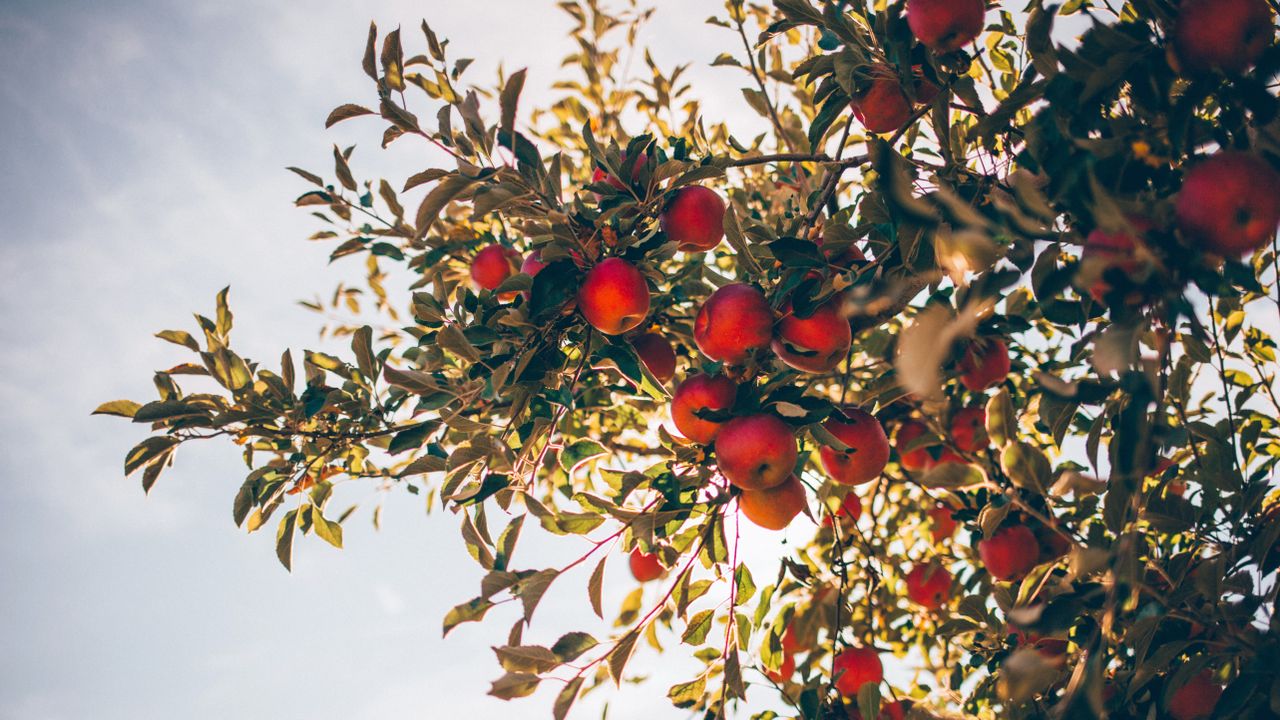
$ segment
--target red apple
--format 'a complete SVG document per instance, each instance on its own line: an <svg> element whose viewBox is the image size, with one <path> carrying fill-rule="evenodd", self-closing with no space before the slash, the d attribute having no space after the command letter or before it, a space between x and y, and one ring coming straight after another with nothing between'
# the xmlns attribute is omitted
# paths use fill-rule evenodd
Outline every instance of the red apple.
<svg viewBox="0 0 1280 720"><path fill-rule="evenodd" d="M912 116L913 108L902 88L899 78L892 69L884 65L876 65L871 68L871 78L865 91L860 95L852 99L850 104L856 118L869 132L880 134L894 132L903 126Z"/></svg>
<svg viewBox="0 0 1280 720"><path fill-rule="evenodd" d="M787 527L793 519L805 509L807 503L804 487L793 474L777 486L761 490L744 490L739 498L739 507L745 517L758 526L770 530L781 530Z"/></svg>
<svg viewBox="0 0 1280 720"><path fill-rule="evenodd" d="M794 656L790 654L785 654L779 669L775 671L767 670L765 674L773 683L782 684L788 682L795 672L796 664Z"/></svg>
<svg viewBox="0 0 1280 720"><path fill-rule="evenodd" d="M816 309L809 317L801 318L794 315L789 302L783 309L783 315L777 324L771 346L774 352L785 364L798 370L814 373L823 373L835 369L849 352L852 340L851 327L848 320L840 312L841 300L833 298Z"/></svg>
<svg viewBox="0 0 1280 720"><path fill-rule="evenodd" d="M1172 720L1206 720L1213 716L1213 712L1223 692L1223 688L1216 683L1211 672L1206 669L1190 679L1170 696L1167 709Z"/></svg>
<svg viewBox="0 0 1280 720"><path fill-rule="evenodd" d="M840 268L851 268L855 263L865 261L866 257L862 250L856 246L851 244L837 254L836 252L830 251L824 247L824 238L820 235L813 242L821 249L829 264L833 265ZM812 276L818 277L818 273L813 273Z"/></svg>
<svg viewBox="0 0 1280 720"><path fill-rule="evenodd" d="M665 571L657 553L646 553L637 548L631 552L629 559L630 569L635 579L640 582L648 582L659 578Z"/></svg>
<svg viewBox="0 0 1280 720"><path fill-rule="evenodd" d="M619 190L625 190L627 186L622 180L608 173L603 168L596 166L591 179L591 184L596 184L602 181ZM634 183L638 177L647 160L647 156L642 153L635 160L633 164L630 181Z"/></svg>
<svg viewBox="0 0 1280 720"><path fill-rule="evenodd" d="M1099 228L1091 232L1086 238L1081 256L1082 268L1090 279L1089 293L1095 300L1102 302L1111 288L1108 282L1101 276L1109 269L1116 268L1128 274L1136 273L1142 265L1135 254L1140 240L1131 232L1122 229L1115 232L1107 232ZM1151 223L1143 218L1131 218L1130 223L1134 231L1143 235L1151 229Z"/></svg>
<svg viewBox="0 0 1280 720"><path fill-rule="evenodd" d="M877 716L877 720L905 720L906 714L910 709L913 704L909 701L900 700L896 701L881 702L880 710ZM847 713L849 720L864 720L861 712L857 707L856 703L852 703L848 707Z"/></svg>
<svg viewBox="0 0 1280 720"><path fill-rule="evenodd" d="M708 251L717 246L724 237L723 221L726 210L726 206L720 195L713 190L700 186L686 186L676 191L659 218L661 227L671 241L676 241L679 250L687 252Z"/></svg>
<svg viewBox="0 0 1280 720"><path fill-rule="evenodd" d="M1192 74L1203 74L1216 70L1232 75L1241 75L1254 65L1275 36L1275 24L1271 11L1265 0L1183 0L1178 8L1178 15L1173 31L1173 47L1181 69Z"/></svg>
<svg viewBox="0 0 1280 720"><path fill-rule="evenodd" d="M975 39L983 30L986 8L985 0L907 0L907 18L910 29L920 42L936 52L949 53L958 50Z"/></svg>
<svg viewBox="0 0 1280 720"><path fill-rule="evenodd" d="M520 272L525 274L532 278L536 276L539 272L546 267L547 263L541 262L541 250L536 250L525 257L520 267Z"/></svg>
<svg viewBox="0 0 1280 720"><path fill-rule="evenodd" d="M794 470L798 456L796 439L791 427L776 416L768 414L757 414L733 419L724 424L715 440L715 451L721 473L734 485L744 490L762 490L776 486L787 480Z"/></svg>
<svg viewBox="0 0 1280 720"><path fill-rule="evenodd" d="M991 537L978 542L978 549L981 560L989 573L995 578L1002 581L1021 579L1036 565L1039 555L1039 547L1035 534L1025 525L1012 525L998 530Z"/></svg>
<svg viewBox="0 0 1280 720"><path fill-rule="evenodd" d="M890 456L889 442L882 425L874 416L858 408L846 408L844 412L830 417L824 422L822 427L851 448L844 452L822 445L819 450L820 463L828 476L838 483L856 485L869 482L880 476Z"/></svg>
<svg viewBox="0 0 1280 720"><path fill-rule="evenodd" d="M856 522L861 516L863 511L862 504L859 497L854 492L849 492L844 497L834 515L828 514L823 518L823 525L830 528L833 524L833 517L838 518L843 522Z"/></svg>
<svg viewBox="0 0 1280 720"><path fill-rule="evenodd" d="M971 342L959 364L961 380L965 387L974 392L980 392L1003 382L1010 372L1011 364L1008 348L1002 339L995 338L977 339Z"/></svg>
<svg viewBox="0 0 1280 720"><path fill-rule="evenodd" d="M935 543L953 536L958 526L951 508L943 505L939 505L926 512L930 519L931 526L930 530L931 536Z"/></svg>
<svg viewBox="0 0 1280 720"><path fill-rule="evenodd" d="M835 686L840 693L847 697L855 697L862 686L867 683L878 684L883 680L883 666L878 654L874 649L861 647L850 647L837 655L833 662L833 673L836 677Z"/></svg>
<svg viewBox="0 0 1280 720"><path fill-rule="evenodd" d="M652 374L661 382L666 383L674 377L676 366L676 355L670 342L663 336L655 332L649 332L637 336L631 339L631 343L642 361Z"/></svg>
<svg viewBox="0 0 1280 720"><path fill-rule="evenodd" d="M1255 155L1230 151L1219 153L1199 163L1187 172L1182 188L1177 198L1176 213L1180 229L1188 239L1199 244L1206 250L1221 256L1239 256L1253 251L1271 242L1280 223L1280 174L1268 163Z"/></svg>
<svg viewBox="0 0 1280 720"><path fill-rule="evenodd" d="M927 610L936 610L946 603L950 595L952 582L952 576L947 570L939 565L931 563L926 565L916 565L905 577L908 599Z"/></svg>
<svg viewBox="0 0 1280 720"><path fill-rule="evenodd" d="M951 426L951 438L958 449L964 452L977 452L986 448L990 444L985 425L986 417L985 407L968 407L957 411L952 417Z"/></svg>
<svg viewBox="0 0 1280 720"><path fill-rule="evenodd" d="M1039 553L1036 564L1052 562L1066 556L1070 551L1072 543L1066 536L1050 528L1041 525L1036 527L1034 533L1038 542Z"/></svg>
<svg viewBox="0 0 1280 720"><path fill-rule="evenodd" d="M732 409L738 388L735 382L725 377L699 374L688 378L677 388L672 400L671 407L672 419L678 431L687 438L699 444L711 444L721 428L721 423L698 417L695 412L701 410L721 411Z"/></svg>
<svg viewBox="0 0 1280 720"><path fill-rule="evenodd" d="M930 447L922 447L911 450L907 450L914 440L928 433L928 429L924 424L913 420L908 420L901 424L895 436L895 443L899 456L900 462L903 468L910 471L926 471L936 463L929 451Z"/></svg>
<svg viewBox="0 0 1280 720"><path fill-rule="evenodd" d="M475 284L481 288L492 291L499 287L508 277L515 274L522 261L520 253L511 248L496 244L485 247L476 254L471 263L470 272L471 277Z"/></svg>
<svg viewBox="0 0 1280 720"><path fill-rule="evenodd" d="M773 312L763 294L752 286L738 283L727 285L717 290L704 302L695 319L694 338L699 349L709 358L733 365L745 363L753 351L768 346L772 338Z"/></svg>
<svg viewBox="0 0 1280 720"><path fill-rule="evenodd" d="M590 324L605 334L614 335L622 334L640 325L648 314L650 303L649 289L643 274L632 264L620 258L613 257L604 260L590 270L578 291L577 298L579 310Z"/></svg>

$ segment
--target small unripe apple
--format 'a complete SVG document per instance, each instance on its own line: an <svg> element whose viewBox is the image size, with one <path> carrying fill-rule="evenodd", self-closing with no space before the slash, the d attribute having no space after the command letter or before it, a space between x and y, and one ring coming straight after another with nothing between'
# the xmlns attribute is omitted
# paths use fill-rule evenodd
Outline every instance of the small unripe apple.
<svg viewBox="0 0 1280 720"><path fill-rule="evenodd" d="M1216 683L1211 672L1205 670L1193 677L1171 695L1167 707L1170 717L1174 720L1206 720L1213 716L1213 712L1223 692L1223 688Z"/></svg>
<svg viewBox="0 0 1280 720"><path fill-rule="evenodd" d="M578 309L590 324L605 334L614 335L622 334L640 325L648 314L650 303L649 289L644 276L634 265L620 258L612 257L604 260L590 270L577 293Z"/></svg>
<svg viewBox="0 0 1280 720"><path fill-rule="evenodd" d="M925 471L932 467L935 462L927 447L922 447L911 450L908 449L913 441L925 435L928 431L924 424L913 420L908 420L901 424L895 436L895 444L902 467L910 471Z"/></svg>
<svg viewBox="0 0 1280 720"><path fill-rule="evenodd" d="M739 498L739 508L747 519L765 529L777 531L786 528L794 518L804 510L807 504L804 487L793 474L779 485L762 490L744 490Z"/></svg>
<svg viewBox="0 0 1280 720"><path fill-rule="evenodd" d="M959 364L961 380L965 387L974 392L980 392L1003 382L1010 372L1011 362L1007 346L1002 339L995 338L975 340L971 342Z"/></svg>
<svg viewBox="0 0 1280 720"><path fill-rule="evenodd" d="M910 29L920 42L935 52L948 53L958 50L972 41L982 32L986 11L986 0L907 0L907 18Z"/></svg>
<svg viewBox="0 0 1280 720"><path fill-rule="evenodd" d="M855 116L869 132L879 134L894 132L903 126L912 116L913 108L905 93L897 76L889 66L877 65L872 67L870 84L862 94L852 99L850 105Z"/></svg>
<svg viewBox="0 0 1280 720"><path fill-rule="evenodd" d="M1173 47L1181 70L1191 74L1202 74L1217 70L1230 75L1241 75L1256 63L1275 35L1275 25L1271 11L1265 0L1183 0L1178 8L1178 14L1173 31Z"/></svg>
<svg viewBox="0 0 1280 720"><path fill-rule="evenodd" d="M985 426L986 418L985 408L978 406L960 409L953 415L951 423L951 438L958 449L964 452L977 452L989 446L989 440Z"/></svg>
<svg viewBox="0 0 1280 720"><path fill-rule="evenodd" d="M817 308L809 317L801 318L794 314L789 303L783 309L783 315L776 325L771 346L774 352L785 364L798 370L814 373L828 372L838 366L846 357L851 346L852 336L850 322L840 312L841 301L833 298Z"/></svg>
<svg viewBox="0 0 1280 720"><path fill-rule="evenodd" d="M773 414L757 414L733 419L724 424L715 440L716 457L722 474L729 482L743 490L762 490L777 486L792 476L798 457L798 450L795 435L790 426Z"/></svg>
<svg viewBox="0 0 1280 720"><path fill-rule="evenodd" d="M861 647L850 647L837 655L833 662L833 673L836 677L835 686L840 693L847 697L856 697L859 689L866 683L879 684L883 679L883 666L878 654L874 649Z"/></svg>
<svg viewBox="0 0 1280 720"><path fill-rule="evenodd" d="M832 415L823 424L823 428L849 447L848 451L840 451L824 445L819 448L820 463L828 476L838 483L856 485L869 482L880 476L890 456L889 441L880 422L872 415L858 408L847 408L843 412Z"/></svg>
<svg viewBox="0 0 1280 720"><path fill-rule="evenodd" d="M936 610L946 603L950 595L952 582L952 575L944 568L933 563L925 565L917 565L905 577L908 599L927 610Z"/></svg>
<svg viewBox="0 0 1280 720"><path fill-rule="evenodd" d="M648 582L659 578L665 571L657 553L646 553L637 548L631 552L629 559L629 566L634 578L640 582Z"/></svg>
<svg viewBox="0 0 1280 720"><path fill-rule="evenodd" d="M520 253L511 248L500 245L489 245L478 252L473 259L470 268L470 275L475 284L481 288L492 291L499 287L507 278L515 274L522 261Z"/></svg>
<svg viewBox="0 0 1280 720"><path fill-rule="evenodd" d="M702 410L721 411L730 410L733 406L737 390L737 383L725 377L700 374L688 378L679 385L672 399L671 408L672 419L678 431L686 438L700 444L711 444L721 428L722 423L698 417L695 413Z"/></svg>
<svg viewBox="0 0 1280 720"><path fill-rule="evenodd" d="M953 536L958 526L951 508L943 505L939 505L926 512L930 519L930 531L932 539L936 543Z"/></svg>
<svg viewBox="0 0 1280 720"><path fill-rule="evenodd" d="M1188 171L1177 198L1176 213L1179 227L1186 237L1211 252L1223 256L1239 256L1264 246L1274 238L1280 221L1280 174L1269 163L1252 154L1228 151L1219 153L1197 164Z"/></svg>
<svg viewBox="0 0 1280 720"><path fill-rule="evenodd" d="M661 382L666 383L674 377L677 362L674 350L670 342L661 334L654 332L649 332L637 336L631 339L631 343L642 361L652 374Z"/></svg>
<svg viewBox="0 0 1280 720"><path fill-rule="evenodd" d="M726 209L723 199L714 190L700 186L687 186L677 190L659 218L661 227L669 239L676 242L679 250L686 252L708 251L717 246L724 237L723 221Z"/></svg>
<svg viewBox="0 0 1280 720"><path fill-rule="evenodd" d="M710 359L734 365L744 363L755 350L768 346L772 338L773 312L763 294L751 285L736 283L719 288L704 302L695 319L694 338L699 349Z"/></svg>
<svg viewBox="0 0 1280 720"><path fill-rule="evenodd" d="M997 530L991 537L978 542L978 550L982 563L993 577L1002 581L1021 579L1036 565L1039 555L1039 547L1035 534L1025 525L1012 525Z"/></svg>

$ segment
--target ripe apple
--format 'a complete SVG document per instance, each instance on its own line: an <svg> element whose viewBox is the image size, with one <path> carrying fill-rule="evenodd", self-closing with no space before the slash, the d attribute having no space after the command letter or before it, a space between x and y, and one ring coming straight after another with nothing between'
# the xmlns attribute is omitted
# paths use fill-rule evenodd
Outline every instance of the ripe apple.
<svg viewBox="0 0 1280 720"><path fill-rule="evenodd" d="M654 332L649 332L637 336L631 339L631 343L642 361L652 374L661 382L666 383L674 377L676 366L676 355L670 342L661 334Z"/></svg>
<svg viewBox="0 0 1280 720"><path fill-rule="evenodd" d="M694 338L699 349L710 359L734 365L744 363L754 350L768 346L772 338L773 312L763 294L751 285L736 283L719 288L704 302L695 319Z"/></svg>
<svg viewBox="0 0 1280 720"><path fill-rule="evenodd" d="M1223 692L1223 688L1215 682L1211 671L1205 670L1193 677L1175 691L1169 699L1167 709L1172 720L1206 720L1210 718Z"/></svg>
<svg viewBox="0 0 1280 720"><path fill-rule="evenodd" d="M478 252L473 258L470 269L470 275L475 284L481 288L492 291L499 287L507 278L516 273L522 262L520 253L511 248L496 244L487 246Z"/></svg>
<svg viewBox="0 0 1280 720"><path fill-rule="evenodd" d="M877 716L877 720L905 720L906 714L911 708L912 704L910 701L902 700L896 701L882 702ZM864 720L861 712L855 703L848 706L848 716L849 720Z"/></svg>
<svg viewBox="0 0 1280 720"><path fill-rule="evenodd" d="M814 373L823 373L834 369L848 355L852 340L851 327L848 320L840 312L841 300L833 298L817 308L809 317L801 318L794 315L789 302L783 309L783 316L777 323L771 346L774 352L785 364L798 370Z"/></svg>
<svg viewBox="0 0 1280 720"><path fill-rule="evenodd" d="M643 322L649 311L650 297L648 286L644 276L634 265L620 258L612 257L604 260L590 270L577 293L578 308L587 321L598 330L609 335L618 335L633 329Z"/></svg>
<svg viewBox="0 0 1280 720"><path fill-rule="evenodd" d="M1181 70L1191 74L1203 74L1216 70L1232 75L1241 75L1255 64L1274 37L1275 26L1272 14L1265 0L1182 0L1173 31L1173 48Z"/></svg>
<svg viewBox="0 0 1280 720"><path fill-rule="evenodd" d="M846 408L842 413L830 416L822 427L851 448L844 452L823 445L819 450L820 463L827 475L838 483L856 485L869 482L880 476L890 456L889 442L882 425L874 416L858 408Z"/></svg>
<svg viewBox="0 0 1280 720"><path fill-rule="evenodd" d="M1206 250L1221 256L1239 256L1253 251L1272 241L1280 221L1280 194L1275 191L1280 185L1280 174L1267 162L1252 154L1229 151L1219 153L1199 163L1188 171L1176 202L1176 213L1179 227L1187 238L1199 244Z"/></svg>
<svg viewBox="0 0 1280 720"><path fill-rule="evenodd" d="M688 378L678 387L672 399L671 408L672 419L678 431L688 439L703 445L712 443L721 428L722 423L698 417L695 413L700 410L723 411L732 409L737 391L737 383L723 376L699 374Z"/></svg>
<svg viewBox="0 0 1280 720"><path fill-rule="evenodd" d="M541 262L541 250L536 250L525 257L520 267L520 272L525 274L532 278L536 276L539 272L546 267L547 263Z"/></svg>
<svg viewBox="0 0 1280 720"><path fill-rule="evenodd" d="M713 190L700 186L686 186L676 191L659 218L661 227L671 241L676 241L679 250L686 252L708 251L717 246L724 237L723 221L726 209L723 199Z"/></svg>
<svg viewBox="0 0 1280 720"><path fill-rule="evenodd" d="M638 581L643 583L658 579L665 571L657 553L646 553L637 548L631 552L629 559L629 566L634 578Z"/></svg>
<svg viewBox="0 0 1280 720"><path fill-rule="evenodd" d="M907 18L910 29L920 42L935 52L948 53L958 50L972 41L982 32L986 11L986 0L907 0Z"/></svg>
<svg viewBox="0 0 1280 720"><path fill-rule="evenodd" d="M836 518L840 520L842 524L847 523L855 523L861 516L863 511L862 504L859 497L852 492L848 492L842 500L840 505L833 515L829 513L824 516L822 523L824 527L832 527Z"/></svg>
<svg viewBox="0 0 1280 720"><path fill-rule="evenodd" d="M833 662L833 673L836 677L835 686L840 693L847 697L855 697L862 686L867 683L879 684L883 679L883 666L878 654L874 649L861 647L850 647L837 655Z"/></svg>
<svg viewBox="0 0 1280 720"><path fill-rule="evenodd" d="M958 449L964 452L977 452L986 448L990 444L985 425L986 419L985 408L978 406L960 409L953 415L951 423L951 438Z"/></svg>
<svg viewBox="0 0 1280 720"><path fill-rule="evenodd" d="M863 251L852 243L837 253L824 247L824 238L820 235L813 242L821 249L829 264L841 268L850 269L855 263L865 261L866 257ZM812 276L819 276L816 272Z"/></svg>
<svg viewBox="0 0 1280 720"><path fill-rule="evenodd" d="M1042 657L1056 665L1064 664L1069 646L1068 642L1065 638L1051 637L1046 637L1032 631L1026 630L1010 625L1009 629L1012 635L1017 638L1018 647L1029 647L1035 649Z"/></svg>
<svg viewBox="0 0 1280 720"><path fill-rule="evenodd" d="M796 629L794 622L789 623L781 638L781 643L784 653L791 655L801 652L806 652L811 648L802 642Z"/></svg>
<svg viewBox="0 0 1280 720"><path fill-rule="evenodd" d="M908 598L913 602L928 610L938 610L948 599L951 591L952 577L949 571L939 565L933 563L925 565L916 565L905 577Z"/></svg>
<svg viewBox="0 0 1280 720"><path fill-rule="evenodd" d="M932 539L935 543L953 536L958 526L951 508L943 505L938 505L927 512L931 526L930 530Z"/></svg>
<svg viewBox="0 0 1280 720"><path fill-rule="evenodd" d="M852 99L850 105L855 116L869 132L880 134L894 132L903 126L911 117L914 109L903 90L896 73L886 65L876 65L871 68L871 78L866 90L860 95Z"/></svg>
<svg viewBox="0 0 1280 720"><path fill-rule="evenodd" d="M1088 286L1090 295L1097 301L1102 302L1111 288L1103 274L1114 267L1128 274L1133 274L1142 266L1136 255L1139 239L1132 233L1121 229L1112 233L1099 228L1092 231L1086 238L1081 256L1082 273L1090 281ZM1137 233L1144 234L1152 228L1151 223L1143 218L1130 218L1130 224Z"/></svg>
<svg viewBox="0 0 1280 720"><path fill-rule="evenodd" d="M1052 562L1066 556L1070 551L1072 544L1070 540L1062 534L1050 528L1040 525L1034 531L1038 543L1039 553L1036 564Z"/></svg>
<svg viewBox="0 0 1280 720"><path fill-rule="evenodd" d="M907 449L913 441L928 433L925 424L909 419L901 424L895 436L895 443L901 465L905 469L911 471L925 471L932 467L935 462L927 447L922 447L911 450Z"/></svg>
<svg viewBox="0 0 1280 720"><path fill-rule="evenodd" d="M766 670L766 677L776 684L782 684L788 682L795 672L796 668L796 662L794 656L790 654L785 654L781 665L778 670Z"/></svg>
<svg viewBox="0 0 1280 720"><path fill-rule="evenodd" d="M991 537L978 542L978 549L981 561L991 575L998 580L1005 581L1023 578L1037 563L1039 555L1039 546L1035 535L1026 525L1012 525L997 530Z"/></svg>
<svg viewBox="0 0 1280 720"><path fill-rule="evenodd" d="M980 392L1003 382L1010 372L1011 364L1008 349L1004 341L998 338L978 339L971 342L959 364L961 380L965 387L974 392Z"/></svg>
<svg viewBox="0 0 1280 720"><path fill-rule="evenodd" d="M794 518L804 510L807 504L804 487L793 474L778 485L762 490L744 490L739 498L739 508L748 520L763 528L776 531L786 528Z"/></svg>
<svg viewBox="0 0 1280 720"><path fill-rule="evenodd" d="M596 184L602 181L619 190L625 190L627 186L622 180L606 172L602 167L596 166L593 172L591 180L591 184ZM634 183L638 177L647 160L647 156L642 153L636 157L633 164L630 181Z"/></svg>
<svg viewBox="0 0 1280 720"><path fill-rule="evenodd" d="M734 485L744 490L762 490L777 486L787 480L794 470L798 456L796 438L790 426L773 414L757 414L732 419L723 425L715 440L715 451L721 473Z"/></svg>

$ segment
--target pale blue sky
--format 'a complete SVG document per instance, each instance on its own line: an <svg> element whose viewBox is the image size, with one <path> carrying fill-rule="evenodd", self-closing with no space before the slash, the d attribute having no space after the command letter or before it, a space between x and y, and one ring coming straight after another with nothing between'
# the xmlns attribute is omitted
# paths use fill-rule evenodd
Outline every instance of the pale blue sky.
<svg viewBox="0 0 1280 720"><path fill-rule="evenodd" d="M289 201L305 188L284 166L328 168L331 143L357 143L357 174L403 177L432 163L431 149L402 140L392 154L378 150L379 123L354 121L325 133L321 121L334 105L370 98L370 85L358 66L368 21L414 29L423 15L454 42L453 55L477 57L472 80L491 77L497 62L531 69L527 97L544 96L567 46L565 21L550 0L302 2L121 0L116 2L2 0L0 9L0 268L6 281L0 287L0 435L7 463L0 521L0 633L0 720L235 718L255 720L471 717L546 718L555 688L510 705L483 695L498 670L489 646L503 643L512 615L495 610L491 625L463 627L442 642L438 628L446 609L475 595L480 572L462 550L452 515L424 517L417 499L392 497L376 534L363 513L350 521L342 553L311 540L300 544L292 576L277 565L269 536L245 536L231 524L231 499L245 472L233 447L217 444L183 451L149 498L120 472L123 454L144 432L120 420L88 416L103 399L151 397L150 370L185 360L180 350L150 338L156 329L191 327L190 312L208 312L217 289L232 284L236 345L251 358L275 358L283 347L316 347L317 319L294 304L359 271L355 264L328 267L325 247L304 241L316 225ZM730 118L745 137L762 127L741 102L736 71L706 67L722 47L735 48L735 38L701 22L723 6L718 0L665 2L645 37L664 66L687 60L708 115ZM586 617L585 575L554 586L527 640L548 642ZM659 681L618 694L609 718L680 717L663 696L682 664L664 660ZM544 541L527 531L520 552L547 565L580 552L580 545ZM778 541L749 533L747 547L761 559L756 576L771 574ZM615 606L631 585L621 560L610 570L607 603ZM583 702L581 717L599 717L598 700ZM632 667L656 666L652 655L640 654ZM754 710L765 706L767 693L753 691Z"/></svg>

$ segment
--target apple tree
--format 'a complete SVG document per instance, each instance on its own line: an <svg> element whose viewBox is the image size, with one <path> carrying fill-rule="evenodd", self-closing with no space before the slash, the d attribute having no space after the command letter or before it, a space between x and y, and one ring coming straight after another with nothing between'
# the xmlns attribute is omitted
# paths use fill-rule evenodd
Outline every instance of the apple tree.
<svg viewBox="0 0 1280 720"><path fill-rule="evenodd" d="M695 657L702 669L664 692L691 716L773 718L1280 718L1278 417L1276 356L1280 135L1274 0L1032 0L1024 6L979 0L730 1L705 30L720 69L770 131L751 138L704 114L683 65L665 68L633 45L651 10L566 0L574 46L549 107L522 106L523 70L480 85L465 79L469 63L429 28L369 32L363 62L370 93L334 109L327 122L379 123L386 152L434 152L442 164L396 180L359 178L351 148L335 150L330 174L294 169L332 258L359 262L359 279L333 293L334 308L377 317L367 325L333 322L324 331L351 344L342 357L314 351L258 363L234 351L227 291L194 330L158 333L191 354L155 376L156 400L108 402L97 409L150 428L124 462L149 490L184 443L219 437L240 446L248 473L233 499L234 522L251 533L266 527L286 568L306 535L337 545L361 509L335 506L333 488L348 483L425 496L428 509L453 516L485 580L443 619L445 633L510 600L523 609L498 655L492 694L512 700L554 683L556 717L635 673L637 646ZM583 609L617 621L608 638L574 630L545 645L524 640L546 589L569 582L584 588ZM786 533L791 542L776 577L755 573L737 552L743 522ZM516 551L522 531L587 538L586 553L562 567ZM617 608L601 604L602 572L627 565L638 586ZM885 682L888 657L915 670L911 683ZM411 278L407 297L385 291L390 276ZM633 51L641 77L626 75Z"/></svg>

